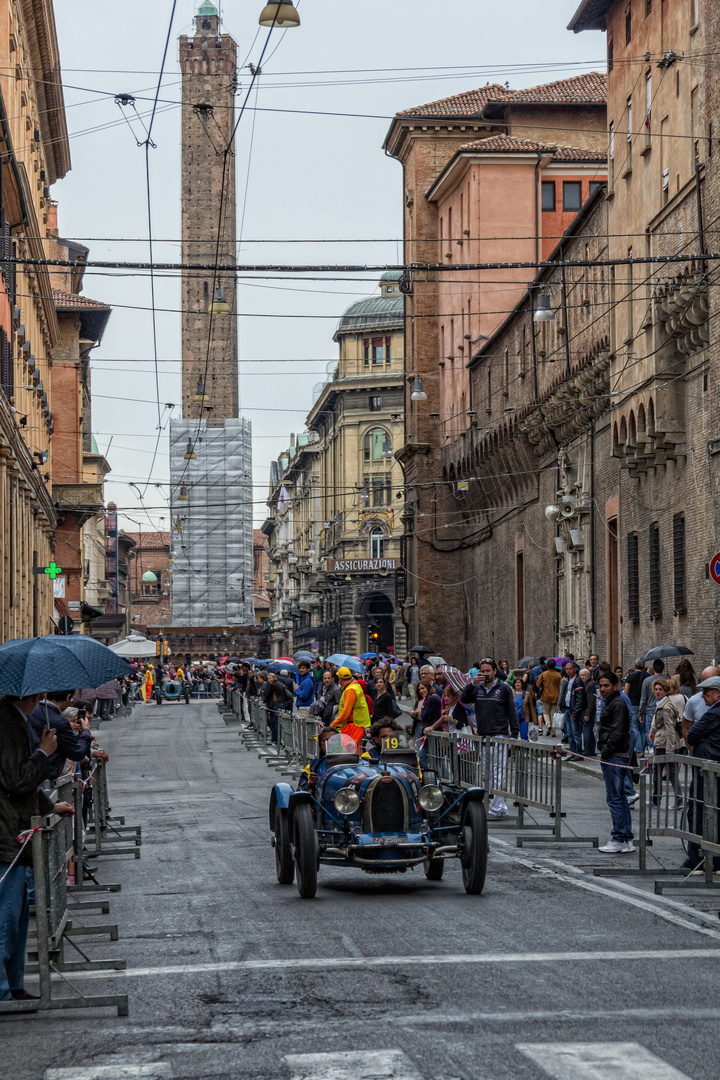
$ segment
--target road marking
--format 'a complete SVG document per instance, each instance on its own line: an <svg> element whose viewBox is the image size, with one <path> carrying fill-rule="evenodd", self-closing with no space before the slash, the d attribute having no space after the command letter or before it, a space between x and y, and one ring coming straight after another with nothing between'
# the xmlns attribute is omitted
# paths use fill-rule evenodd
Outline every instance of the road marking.
<svg viewBox="0 0 720 1080"><path fill-rule="evenodd" d="M587 877L582 870L551 859L534 861L529 859L503 853L504 860L513 862L532 870L571 885L621 902L651 913L676 926L691 930L704 936L720 941L720 932L701 926L687 918L683 918L653 902L651 898L643 899L641 895L630 895L616 890L610 881L602 885L596 879ZM491 842L509 846L507 841L491 838ZM565 871L560 873L550 868L554 864Z"/></svg>
<svg viewBox="0 0 720 1080"><path fill-rule="evenodd" d="M115 971L77 972L76 979L125 979L160 976L241 971L290 970L326 970L333 969L441 965L537 963L622 961L623 962L694 959L720 959L720 949L716 948L693 949L623 950L466 954L443 954L367 957L316 957L217 962L137 968Z"/></svg>
<svg viewBox="0 0 720 1080"><path fill-rule="evenodd" d="M331 1053L314 1053L285 1055L282 1060L292 1069L292 1080L424 1080L412 1062L402 1050L376 1050L374 1051L354 1051Z"/></svg>
<svg viewBox="0 0 720 1080"><path fill-rule="evenodd" d="M150 1064L124 1064L117 1062L113 1064L92 1066L85 1068L52 1068L47 1070L45 1074L45 1080L133 1080L133 1078L144 1078L144 1080L165 1080L171 1076L171 1068L169 1064L161 1062Z"/></svg>
<svg viewBox="0 0 720 1080"><path fill-rule="evenodd" d="M689 1080L688 1076L664 1062L640 1044L632 1043L571 1043L517 1044L515 1048L533 1061L555 1080Z"/></svg>

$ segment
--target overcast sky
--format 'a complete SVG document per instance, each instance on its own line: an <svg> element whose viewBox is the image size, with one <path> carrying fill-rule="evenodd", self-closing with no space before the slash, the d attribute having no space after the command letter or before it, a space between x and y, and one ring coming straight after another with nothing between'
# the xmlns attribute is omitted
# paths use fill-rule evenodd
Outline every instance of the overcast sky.
<svg viewBox="0 0 720 1080"><path fill-rule="evenodd" d="M273 35L259 84L239 125L237 140L238 230L245 209L239 260L255 263L379 263L399 261L402 226L401 168L381 150L391 116L398 110L497 81L521 88L605 67L601 34L572 35L565 29L578 0L392 0L300 0L301 28ZM121 110L113 96L132 93L145 123L154 98L173 0L126 0L120 5L87 0L56 0L55 4L73 169L55 188L61 234L88 244L91 259L147 260L149 254L145 169L144 131L131 109ZM315 385L323 381L337 354L332 338L337 318L354 299L375 292L375 274L352 280L256 280L238 289L241 411L253 422L254 520L263 521L270 461L288 445L290 433L302 430ZM152 465L158 428L149 275L88 270L83 292L114 306L102 345L93 354L93 430L111 465L105 496L124 510L125 528L169 527L167 431L163 433ZM191 29L195 0L178 0L149 157L155 261L180 261L180 93L176 38ZM167 423L169 402L179 418L179 279L156 277L157 320L161 421ZM262 0L228 0L221 6L225 29L238 41L240 62L257 62L267 32L256 26ZM130 481L146 486L143 509ZM244 71L237 102L244 99L250 76ZM339 243L300 243L296 240L343 241Z"/></svg>

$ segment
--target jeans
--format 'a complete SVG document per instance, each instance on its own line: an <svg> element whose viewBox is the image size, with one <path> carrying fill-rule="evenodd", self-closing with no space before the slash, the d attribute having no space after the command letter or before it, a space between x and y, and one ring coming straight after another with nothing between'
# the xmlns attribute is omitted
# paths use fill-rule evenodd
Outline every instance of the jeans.
<svg viewBox="0 0 720 1080"><path fill-rule="evenodd" d="M588 720L582 720L582 753L586 756L595 756L596 752L596 745L594 731L594 723Z"/></svg>
<svg viewBox="0 0 720 1080"><path fill-rule="evenodd" d="M569 710L566 710L566 728L569 738L569 749L571 754L583 754L582 746L583 740L583 722L581 717L573 718Z"/></svg>
<svg viewBox="0 0 720 1080"><path fill-rule="evenodd" d="M25 956L29 917L29 905L27 891L27 867L18 865L8 871L9 863L0 863L0 878L9 873L0 886L0 1000L11 1000L11 991L24 989L24 980Z"/></svg>
<svg viewBox="0 0 720 1080"><path fill-rule="evenodd" d="M648 725L646 720L642 723L639 722L639 706L631 706L630 712L631 716L632 745L638 754L642 754L649 745L647 735Z"/></svg>
<svg viewBox="0 0 720 1080"><path fill-rule="evenodd" d="M657 805L662 796L662 791L663 787L662 780L663 767L667 775L668 782L672 787L676 796L676 800L680 801L682 795L678 778L678 773L677 764L673 762L663 765L662 758L667 752L665 748L656 748L654 752L653 765L653 787L652 798L653 804Z"/></svg>
<svg viewBox="0 0 720 1080"><path fill-rule="evenodd" d="M615 755L607 761L603 760L601 764L606 790L606 801L611 814L612 822L611 839L620 842L631 841L633 838L631 814L627 799L626 777L630 777L631 783L631 773L629 769L615 767L629 764L629 756Z"/></svg>
<svg viewBox="0 0 720 1080"><path fill-rule="evenodd" d="M271 742L278 743L278 714L276 710L272 709L268 709L267 714L267 721L271 736Z"/></svg>

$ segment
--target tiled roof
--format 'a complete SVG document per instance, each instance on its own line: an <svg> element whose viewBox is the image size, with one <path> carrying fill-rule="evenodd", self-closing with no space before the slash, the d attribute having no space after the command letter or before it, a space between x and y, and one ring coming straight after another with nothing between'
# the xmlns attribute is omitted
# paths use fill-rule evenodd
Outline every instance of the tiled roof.
<svg viewBox="0 0 720 1080"><path fill-rule="evenodd" d="M65 309L93 309L110 310L109 305L78 294L66 292L62 290L53 289L52 292L56 308Z"/></svg>
<svg viewBox="0 0 720 1080"><path fill-rule="evenodd" d="M139 532L127 532L126 535L133 539L136 543L139 550L155 549L162 548L169 548L170 544L170 531L148 531Z"/></svg>
<svg viewBox="0 0 720 1080"><path fill-rule="evenodd" d="M519 91L505 90L499 97L500 103L547 103L556 104L573 103L604 103L607 98L607 78L604 73L592 72Z"/></svg>
<svg viewBox="0 0 720 1080"><path fill-rule="evenodd" d="M409 116L473 116L479 114L487 102L505 95L507 91L504 86L497 84L489 84L485 87L415 107L398 113L400 117Z"/></svg>
<svg viewBox="0 0 720 1080"><path fill-rule="evenodd" d="M604 162L607 156L604 152L516 138L502 135L498 135L464 144L459 147L459 152L488 153L503 153L544 152L551 153L556 160L563 161L590 162Z"/></svg>
<svg viewBox="0 0 720 1080"><path fill-rule="evenodd" d="M593 72L522 90L511 90L500 84L493 84L399 112L398 117L426 116L430 117L457 116L469 117L479 115L488 103L539 103L558 104L605 103L607 94L607 81L604 73Z"/></svg>

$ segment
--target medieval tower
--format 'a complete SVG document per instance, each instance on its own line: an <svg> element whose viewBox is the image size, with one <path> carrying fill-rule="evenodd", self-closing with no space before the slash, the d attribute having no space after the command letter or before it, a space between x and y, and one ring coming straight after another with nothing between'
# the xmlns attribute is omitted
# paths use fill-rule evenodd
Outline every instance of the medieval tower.
<svg viewBox="0 0 720 1080"><path fill-rule="evenodd" d="M203 0L194 19L194 35L179 37L179 53L182 82L182 171L181 226L183 264L210 266L204 270L182 271L182 419L170 421L170 459L173 566L171 593L172 625L215 627L253 624L251 424L239 418L236 297L236 274L213 269L218 265L233 265L236 258L236 199L234 143L237 46L231 36L221 33L218 9L210 0Z"/></svg>

